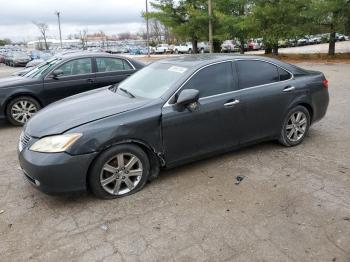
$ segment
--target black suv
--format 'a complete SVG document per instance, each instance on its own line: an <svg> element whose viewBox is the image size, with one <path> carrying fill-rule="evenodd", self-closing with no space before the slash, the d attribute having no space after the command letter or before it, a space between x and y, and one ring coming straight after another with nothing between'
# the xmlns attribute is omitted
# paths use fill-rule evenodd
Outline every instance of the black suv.
<svg viewBox="0 0 350 262"><path fill-rule="evenodd" d="M120 56L111 55L104 53L90 53L80 52L53 58L39 65L31 70L23 76L13 76L0 79L0 118L7 118L9 122L15 125L23 125L34 114L43 107L57 100L83 92L120 82L144 66L144 64L128 58Z"/></svg>

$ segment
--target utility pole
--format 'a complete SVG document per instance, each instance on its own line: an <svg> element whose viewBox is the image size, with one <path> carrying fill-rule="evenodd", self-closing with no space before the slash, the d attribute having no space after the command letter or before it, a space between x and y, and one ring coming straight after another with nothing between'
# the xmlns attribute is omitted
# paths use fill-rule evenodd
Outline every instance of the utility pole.
<svg viewBox="0 0 350 262"><path fill-rule="evenodd" d="M148 57L150 57L150 53L149 38L149 25L148 10L148 0L146 0L146 25L147 43Z"/></svg>
<svg viewBox="0 0 350 262"><path fill-rule="evenodd" d="M57 11L54 13L57 15L58 19L59 33L60 41L60 45L62 49L62 41L61 28L60 17L60 13L61 12Z"/></svg>
<svg viewBox="0 0 350 262"><path fill-rule="evenodd" d="M212 33L213 35L212 28L212 0L208 0L208 7L209 23L209 52L212 53L213 53L213 37Z"/></svg>

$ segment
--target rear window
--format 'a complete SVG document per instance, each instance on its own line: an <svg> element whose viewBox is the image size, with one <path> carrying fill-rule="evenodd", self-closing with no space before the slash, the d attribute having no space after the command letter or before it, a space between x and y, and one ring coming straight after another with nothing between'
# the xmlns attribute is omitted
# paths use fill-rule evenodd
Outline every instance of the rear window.
<svg viewBox="0 0 350 262"><path fill-rule="evenodd" d="M239 82L239 88L242 89L251 87L256 86L278 82L280 78L277 66L271 64L266 62L254 60L242 60L236 62L238 72Z"/></svg>
<svg viewBox="0 0 350 262"><path fill-rule="evenodd" d="M291 78L291 74L285 70L281 68L278 68L280 82L281 81L287 80Z"/></svg>

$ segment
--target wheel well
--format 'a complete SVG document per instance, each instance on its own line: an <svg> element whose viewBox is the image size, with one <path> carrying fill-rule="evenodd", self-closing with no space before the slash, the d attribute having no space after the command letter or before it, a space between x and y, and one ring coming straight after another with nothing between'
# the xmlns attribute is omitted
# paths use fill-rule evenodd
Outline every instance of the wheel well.
<svg viewBox="0 0 350 262"><path fill-rule="evenodd" d="M31 97L31 98L36 100L40 105L42 108L43 106L43 105L41 101L35 96L31 94L22 93L16 94L8 98L8 99L5 104L4 109L4 113L6 117L7 115L6 110L7 112L7 107L11 101L12 101L17 98L22 96Z"/></svg>
<svg viewBox="0 0 350 262"><path fill-rule="evenodd" d="M312 123L313 117L313 109L310 104L304 103L302 103L298 104L306 108L308 111L310 115L310 120Z"/></svg>
<svg viewBox="0 0 350 262"><path fill-rule="evenodd" d="M153 150L149 146L137 141L123 141L121 142L113 145L109 147L105 148L98 153L91 162L88 169L86 176L86 185L88 190L89 190L89 186L88 177L93 164L94 164L95 160L101 155L101 153L113 146L127 144L135 145L139 147L146 153L149 158L150 164L150 170L149 181L151 181L155 179L158 175L160 170L161 164L161 160Z"/></svg>

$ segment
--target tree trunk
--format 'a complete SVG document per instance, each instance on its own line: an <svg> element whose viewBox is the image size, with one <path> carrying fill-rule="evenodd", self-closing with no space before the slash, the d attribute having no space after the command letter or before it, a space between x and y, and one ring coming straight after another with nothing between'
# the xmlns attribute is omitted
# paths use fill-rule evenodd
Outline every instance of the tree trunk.
<svg viewBox="0 0 350 262"><path fill-rule="evenodd" d="M335 32L333 24L331 24L331 31L330 35L329 46L328 55L334 56L335 54L335 38L336 32Z"/></svg>
<svg viewBox="0 0 350 262"><path fill-rule="evenodd" d="M192 53L197 54L198 52L198 50L197 45L198 41L197 37L192 37L191 44L192 42Z"/></svg>
<svg viewBox="0 0 350 262"><path fill-rule="evenodd" d="M277 56L278 56L278 44L274 44L273 47L273 54Z"/></svg>
<svg viewBox="0 0 350 262"><path fill-rule="evenodd" d="M272 48L268 46L265 48L265 54L271 54L272 52Z"/></svg>
<svg viewBox="0 0 350 262"><path fill-rule="evenodd" d="M244 47L244 39L242 38L240 38L240 54L244 54L244 50L245 52Z"/></svg>
<svg viewBox="0 0 350 262"><path fill-rule="evenodd" d="M49 49L48 46L47 42L46 37L44 37L45 47L47 51Z"/></svg>

